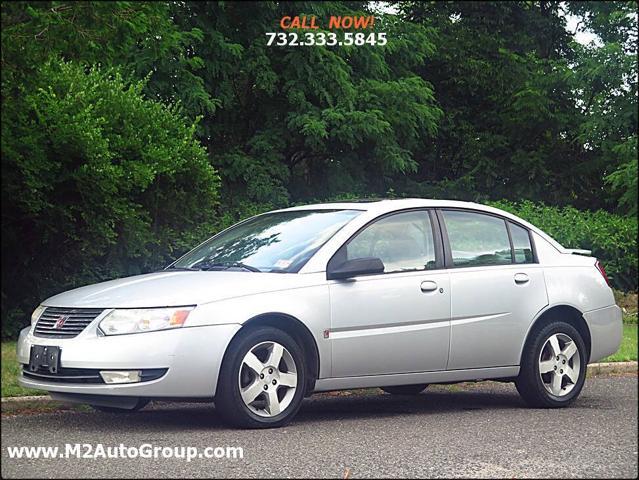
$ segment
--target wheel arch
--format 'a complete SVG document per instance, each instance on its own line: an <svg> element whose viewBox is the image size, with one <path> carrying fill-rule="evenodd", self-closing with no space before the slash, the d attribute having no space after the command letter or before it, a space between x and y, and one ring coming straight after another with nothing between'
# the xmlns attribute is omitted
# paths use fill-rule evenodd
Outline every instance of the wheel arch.
<svg viewBox="0 0 639 480"><path fill-rule="evenodd" d="M590 359L592 342L590 329L580 310L573 306L568 304L560 304L550 306L539 313L530 326L520 350L520 364L524 349L532 333L552 321L556 320L560 320L570 324L581 334L587 349L587 358Z"/></svg>
<svg viewBox="0 0 639 480"><path fill-rule="evenodd" d="M315 382L319 375L319 367L320 363L319 354L319 350L314 337L306 325L297 318L291 315L280 312L267 312L252 317L242 324L242 326L230 340L229 345L240 335L242 335L248 329L258 326L271 326L279 329L290 335L299 343L303 350L306 358L307 364L308 376L306 388L306 395L309 395L314 390ZM223 365L229 350L227 346L221 365Z"/></svg>

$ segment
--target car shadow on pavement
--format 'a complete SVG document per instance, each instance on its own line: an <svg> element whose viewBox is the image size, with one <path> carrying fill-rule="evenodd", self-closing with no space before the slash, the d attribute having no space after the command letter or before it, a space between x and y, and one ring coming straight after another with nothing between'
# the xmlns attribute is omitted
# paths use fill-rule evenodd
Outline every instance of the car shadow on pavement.
<svg viewBox="0 0 639 480"><path fill-rule="evenodd" d="M496 410L526 408L514 389L511 391L454 391L428 390L423 394L411 396L393 395L378 393L341 392L329 394L317 394L305 400L291 426L318 421L324 422L390 418L400 416L420 416L488 409ZM116 427L121 424L132 430L162 431L181 430L207 430L228 429L227 425L211 403L179 403L158 401L141 411L128 413L113 413L91 412L79 415L85 417L82 428L103 429ZM86 416L90 416L90 421L86 424ZM69 420L61 420L67 424Z"/></svg>
<svg viewBox="0 0 639 480"><path fill-rule="evenodd" d="M459 412L485 409L516 409L526 407L516 392L462 391L427 391L419 395L406 396L402 395L391 395L383 393L364 395L320 395L304 403L297 417L295 422L335 419L345 420L354 419L393 417L400 415L436 415L444 413Z"/></svg>
<svg viewBox="0 0 639 480"><path fill-rule="evenodd" d="M304 401L296 417L288 428L315 422L329 423L405 417L421 417L433 415L458 414L480 410L490 411L517 410L528 410L512 384L502 384L495 381L457 386L432 385L423 394L408 396L387 394L378 389L358 390L315 394ZM46 414L48 427L54 431L58 422L61 429L73 426L75 431L93 433L102 431L125 430L151 433L179 431L221 431L230 429L212 403L186 403L163 401L155 401L141 411L124 413L108 413L93 411L61 411ZM577 408L603 408L598 397L586 395L579 398L570 410Z"/></svg>

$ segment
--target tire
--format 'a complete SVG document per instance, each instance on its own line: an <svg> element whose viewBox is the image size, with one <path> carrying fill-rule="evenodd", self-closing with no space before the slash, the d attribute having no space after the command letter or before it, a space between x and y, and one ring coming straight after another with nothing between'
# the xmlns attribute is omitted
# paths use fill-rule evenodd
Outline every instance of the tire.
<svg viewBox="0 0 639 480"><path fill-rule="evenodd" d="M424 391L428 386L428 384L414 384L412 385L388 386L384 387L380 387L383 391L389 394L398 395L416 395Z"/></svg>
<svg viewBox="0 0 639 480"><path fill-rule="evenodd" d="M224 421L234 426L244 428L271 428L284 426L290 422L298 411L304 398L307 374L306 360L303 349L288 333L267 325L247 329L234 338L229 345L221 367L215 400L215 405ZM273 352L280 358L279 362L273 359Z"/></svg>
<svg viewBox="0 0 639 480"><path fill-rule="evenodd" d="M96 405L91 405L92 408L98 411L105 413L129 413L137 411L142 409L151 401L147 399L139 398L137 402L133 408L129 409L125 408L111 407Z"/></svg>
<svg viewBox="0 0 639 480"><path fill-rule="evenodd" d="M577 398L581 391L585 381L588 353L585 343L580 333L570 324L560 321L553 321L533 331L526 343L522 356L520 372L515 382L517 390L528 406L539 408L555 408L568 406ZM553 336L557 341L552 341Z"/></svg>

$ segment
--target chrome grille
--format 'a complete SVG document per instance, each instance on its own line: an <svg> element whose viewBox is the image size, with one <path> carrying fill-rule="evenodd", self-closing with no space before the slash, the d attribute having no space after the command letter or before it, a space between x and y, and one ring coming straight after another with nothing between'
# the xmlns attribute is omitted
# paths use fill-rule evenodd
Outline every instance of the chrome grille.
<svg viewBox="0 0 639 480"><path fill-rule="evenodd" d="M88 308L69 308L47 307L41 315L36 324L34 335L39 337L60 338L73 338L83 331L92 321L104 311L104 309ZM64 322L61 326L57 323L64 318Z"/></svg>

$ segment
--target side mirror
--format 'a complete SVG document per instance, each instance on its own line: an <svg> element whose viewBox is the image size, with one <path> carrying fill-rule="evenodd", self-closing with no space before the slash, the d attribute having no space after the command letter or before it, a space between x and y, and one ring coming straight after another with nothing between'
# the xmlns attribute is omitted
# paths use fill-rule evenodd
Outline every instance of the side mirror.
<svg viewBox="0 0 639 480"><path fill-rule="evenodd" d="M381 259L374 257L367 257L348 260L338 265L334 266L329 265L327 272L327 279L345 279L354 277L359 275L383 273L385 268Z"/></svg>

